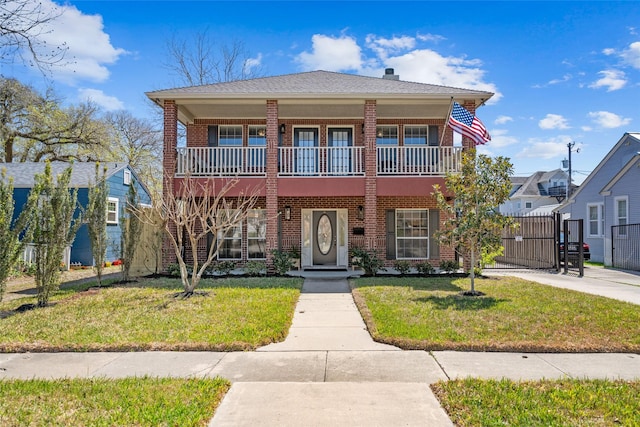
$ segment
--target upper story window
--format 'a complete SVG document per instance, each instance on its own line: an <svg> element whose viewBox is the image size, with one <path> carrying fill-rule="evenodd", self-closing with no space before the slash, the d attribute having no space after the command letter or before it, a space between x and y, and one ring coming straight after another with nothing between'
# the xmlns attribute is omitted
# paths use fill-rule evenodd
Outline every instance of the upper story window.
<svg viewBox="0 0 640 427"><path fill-rule="evenodd" d="M126 185L130 185L131 183L131 172L128 170L124 170L123 180L123 184Z"/></svg>
<svg viewBox="0 0 640 427"><path fill-rule="evenodd" d="M428 126L404 126L404 145L427 145L428 141Z"/></svg>
<svg viewBox="0 0 640 427"><path fill-rule="evenodd" d="M251 146L266 146L266 126L249 126L248 145Z"/></svg>
<svg viewBox="0 0 640 427"><path fill-rule="evenodd" d="M222 147L223 146L242 146L242 125L233 126L219 126L219 130L218 145Z"/></svg>
<svg viewBox="0 0 640 427"><path fill-rule="evenodd" d="M376 126L376 144L381 145L398 145L398 128L395 126Z"/></svg>

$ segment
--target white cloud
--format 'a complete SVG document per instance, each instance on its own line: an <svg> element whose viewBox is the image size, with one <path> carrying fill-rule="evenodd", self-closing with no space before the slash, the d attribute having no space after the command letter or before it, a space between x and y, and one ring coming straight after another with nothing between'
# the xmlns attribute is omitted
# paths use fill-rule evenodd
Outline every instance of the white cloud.
<svg viewBox="0 0 640 427"><path fill-rule="evenodd" d="M506 134L509 131L502 129L492 129L490 133L491 135L491 142L487 144L490 145L492 149L497 148L503 148L517 143L518 139L515 137Z"/></svg>
<svg viewBox="0 0 640 427"><path fill-rule="evenodd" d="M631 118L624 118L616 114L610 112L604 111L598 111L596 112L589 112L588 115L597 126L601 128L608 128L608 129L621 127L627 125L631 122Z"/></svg>
<svg viewBox="0 0 640 427"><path fill-rule="evenodd" d="M376 35L368 35L366 38L366 43L367 47L375 52L380 59L386 59L390 54L402 52L414 48L416 43L416 39L408 36L394 37L390 39L374 36Z"/></svg>
<svg viewBox="0 0 640 427"><path fill-rule="evenodd" d="M105 33L102 17L98 15L85 15L74 6L67 4L61 6L57 5L50 0L42 0L41 4L44 10L52 10L57 9L59 15L44 26L38 37L49 46L59 46L64 45L67 49L63 60L59 66L52 67L53 78L72 84L79 80L86 80L98 82L105 81L109 76L107 65L113 64L123 55L127 53L124 49L112 47L109 35Z"/></svg>
<svg viewBox="0 0 640 427"><path fill-rule="evenodd" d="M570 128L568 124L567 119L561 115L553 114L547 114L544 118L540 120L538 124L540 128L545 130L560 129L568 129Z"/></svg>
<svg viewBox="0 0 640 427"><path fill-rule="evenodd" d="M513 118L509 116L501 115L495 119L494 124L500 125L503 124L514 121L513 120Z"/></svg>
<svg viewBox="0 0 640 427"><path fill-rule="evenodd" d="M307 71L320 69L330 71L343 71L347 70L354 71L360 70L363 64L361 49L354 38L346 36L334 37L318 34L312 35L312 52L305 51L299 54L296 59L301 65L303 69Z"/></svg>
<svg viewBox="0 0 640 427"><path fill-rule="evenodd" d="M603 87L607 88L607 92L618 90L625 86L627 82L625 74L623 71L610 69L601 71L597 74L604 76L598 80L590 85L588 86L591 88L599 88Z"/></svg>
<svg viewBox="0 0 640 427"><path fill-rule="evenodd" d="M640 69L640 42L635 42L630 44L628 49L624 50L621 54L622 58L624 59L626 63L637 69Z"/></svg>
<svg viewBox="0 0 640 427"><path fill-rule="evenodd" d="M426 42L431 42L438 43L438 42L446 40L445 36L430 34L418 34L416 37L418 40Z"/></svg>
<svg viewBox="0 0 640 427"><path fill-rule="evenodd" d="M82 101L89 101L94 103L98 105L107 111L111 111L124 109L124 104L120 100L115 97L107 95L102 91L97 89L82 88L78 90L78 98Z"/></svg>
<svg viewBox="0 0 640 427"><path fill-rule="evenodd" d="M530 158L549 159L564 155L567 151L567 144L574 140L569 136L564 135L546 140L533 139L529 140L529 145L515 155L518 158Z"/></svg>
<svg viewBox="0 0 640 427"><path fill-rule="evenodd" d="M464 56L444 56L434 50L416 48L416 42L421 39L408 36L398 36L391 38L379 37L375 35L368 35L365 41L366 52L353 37L343 35L337 38L316 33L312 38L312 52L304 51L296 56L296 60L304 70L354 71L362 75L381 77L388 66L394 68L402 80L491 92L495 94L487 103L494 103L502 97L495 84L484 81L486 72L481 68L483 64L479 59L469 59Z"/></svg>
<svg viewBox="0 0 640 427"><path fill-rule="evenodd" d="M612 55L616 53L616 50L612 48L606 48L601 52L605 55L608 56Z"/></svg>
<svg viewBox="0 0 640 427"><path fill-rule="evenodd" d="M254 68L259 67L261 66L262 62L263 54L259 53L256 58L251 58L247 59L245 64L245 68L249 71Z"/></svg>

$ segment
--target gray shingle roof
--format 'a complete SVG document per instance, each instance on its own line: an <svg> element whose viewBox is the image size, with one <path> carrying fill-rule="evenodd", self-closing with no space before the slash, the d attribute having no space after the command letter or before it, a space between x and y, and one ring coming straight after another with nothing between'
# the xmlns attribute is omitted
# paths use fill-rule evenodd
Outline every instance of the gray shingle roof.
<svg viewBox="0 0 640 427"><path fill-rule="evenodd" d="M313 71L300 73L212 84L208 85L177 88L147 92L148 97L154 99L166 99L219 97L223 98L240 97L283 97L336 96L391 95L404 96L411 95L452 96L489 99L494 93L420 83L323 71Z"/></svg>
<svg viewBox="0 0 640 427"><path fill-rule="evenodd" d="M5 169L7 177L13 177L13 182L14 188L32 188L34 184L34 175L44 173L45 166L45 162L25 162L21 163L0 163L0 170ZM75 162L73 166L70 183L70 187L75 188L86 188L95 182L95 174L96 162ZM126 162L108 163L101 163L101 168L106 166L107 169L106 174L107 178L123 168L128 167ZM65 162L51 162L51 169L54 177L60 174L72 164Z"/></svg>

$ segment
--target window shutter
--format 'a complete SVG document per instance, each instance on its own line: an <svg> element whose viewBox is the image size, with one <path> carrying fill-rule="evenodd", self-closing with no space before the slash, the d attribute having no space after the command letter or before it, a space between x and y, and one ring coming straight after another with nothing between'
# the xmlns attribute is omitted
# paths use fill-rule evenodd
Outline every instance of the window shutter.
<svg viewBox="0 0 640 427"><path fill-rule="evenodd" d="M208 126L208 146L211 147L217 147L218 145L218 126L210 125L212 126Z"/></svg>
<svg viewBox="0 0 640 427"><path fill-rule="evenodd" d="M428 129L428 145L431 146L439 146L438 127L436 126L429 126Z"/></svg>
<svg viewBox="0 0 640 427"><path fill-rule="evenodd" d="M388 260L396 260L396 225L395 210L386 210L386 256Z"/></svg>
<svg viewBox="0 0 640 427"><path fill-rule="evenodd" d="M430 209L429 212L429 259L436 259L440 257L439 249L440 247L439 241L434 236L435 232L439 230L439 210L435 209Z"/></svg>

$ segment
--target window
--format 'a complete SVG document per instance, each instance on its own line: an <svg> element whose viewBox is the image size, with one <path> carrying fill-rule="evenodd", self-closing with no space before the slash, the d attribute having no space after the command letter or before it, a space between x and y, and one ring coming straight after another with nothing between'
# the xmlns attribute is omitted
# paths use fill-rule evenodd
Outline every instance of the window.
<svg viewBox="0 0 640 427"><path fill-rule="evenodd" d="M424 259L428 258L429 238L429 221L428 210L420 210L413 209L409 210L396 210L396 259Z"/></svg>
<svg viewBox="0 0 640 427"><path fill-rule="evenodd" d="M107 209L106 224L118 224L118 210L119 200L116 198L108 198L107 203Z"/></svg>
<svg viewBox="0 0 640 427"><path fill-rule="evenodd" d="M428 139L428 126L404 126L404 145L427 145Z"/></svg>
<svg viewBox="0 0 640 427"><path fill-rule="evenodd" d="M628 196L622 196L614 198L614 225L623 226L628 224ZM626 227L620 227L618 230L618 235L622 236L626 236Z"/></svg>
<svg viewBox="0 0 640 427"><path fill-rule="evenodd" d="M395 126L376 126L376 145L398 145L398 128Z"/></svg>
<svg viewBox="0 0 640 427"><path fill-rule="evenodd" d="M248 212L247 223L247 243L248 251L247 255L248 259L266 259L266 211L263 209L255 209Z"/></svg>
<svg viewBox="0 0 640 427"><path fill-rule="evenodd" d="M219 126L219 134L218 145L222 147L225 146L242 146L242 126Z"/></svg>
<svg viewBox="0 0 640 427"><path fill-rule="evenodd" d="M241 222L233 226L229 227L225 230L221 230L218 235L219 244L218 253L218 259L241 259L242 229L242 224ZM219 221L224 223L226 214L225 211L221 211ZM234 215L233 211L230 215Z"/></svg>
<svg viewBox="0 0 640 427"><path fill-rule="evenodd" d="M587 204L588 224L588 233L590 237L600 237L603 235L604 227L604 223L603 208L602 204Z"/></svg>
<svg viewBox="0 0 640 427"><path fill-rule="evenodd" d="M131 172L128 170L124 170L123 180L123 184L126 185L130 185L131 183Z"/></svg>
<svg viewBox="0 0 640 427"><path fill-rule="evenodd" d="M352 130L349 128L331 128L328 132L328 143L329 147L328 170L333 175L348 175L351 171L351 151L348 147L352 146Z"/></svg>
<svg viewBox="0 0 640 427"><path fill-rule="evenodd" d="M525 208L527 209L531 209L532 207L532 202L525 202Z"/></svg>

